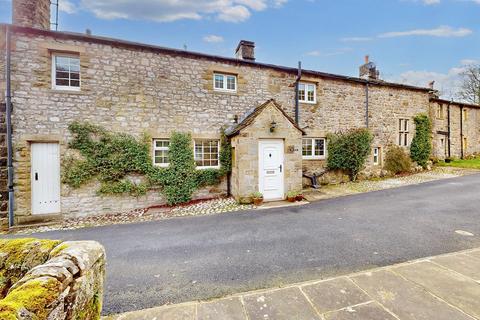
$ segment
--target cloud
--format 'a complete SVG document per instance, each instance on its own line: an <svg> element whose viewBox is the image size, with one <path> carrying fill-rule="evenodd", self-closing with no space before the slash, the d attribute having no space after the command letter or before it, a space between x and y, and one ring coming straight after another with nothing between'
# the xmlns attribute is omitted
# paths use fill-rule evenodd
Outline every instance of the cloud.
<svg viewBox="0 0 480 320"><path fill-rule="evenodd" d="M307 52L303 55L309 56L318 57L328 57L340 55L345 54L353 50L352 48L347 47L345 48L341 48L333 50L325 51L316 50Z"/></svg>
<svg viewBox="0 0 480 320"><path fill-rule="evenodd" d="M432 29L417 29L405 31L399 31L389 32L378 35L379 38L390 38L412 36L422 36L443 37L464 37L469 35L473 33L473 31L469 29L465 28L459 28L455 29L449 26L442 26Z"/></svg>
<svg viewBox="0 0 480 320"><path fill-rule="evenodd" d="M223 40L225 39L221 36L215 35L208 35L204 37L203 36L203 41L210 43L217 43L225 41Z"/></svg>
<svg viewBox="0 0 480 320"><path fill-rule="evenodd" d="M438 0L422 0L422 2L426 5L433 5L438 4L442 1Z"/></svg>
<svg viewBox="0 0 480 320"><path fill-rule="evenodd" d="M120 1L114 0L81 0L82 7L89 11L93 12L98 18L105 19L117 19L150 20L160 22L170 22L185 19L189 19L198 20L208 18L214 18L222 21L231 22L241 22L247 20L251 15L253 11L260 11L265 10L271 7L279 7L288 1L286 0L124 0Z"/></svg>
<svg viewBox="0 0 480 320"><path fill-rule="evenodd" d="M346 42L364 42L373 40L373 38L371 37L344 37L346 38L342 38L341 41Z"/></svg>
<svg viewBox="0 0 480 320"><path fill-rule="evenodd" d="M73 13L77 12L77 8L75 4L68 0L60 0L59 3L59 11L69 14L73 14Z"/></svg>
<svg viewBox="0 0 480 320"><path fill-rule="evenodd" d="M459 65L452 67L445 73L422 70L424 71L413 70L407 71L401 74L397 77L393 77L387 81L403 83L417 86L426 87L430 81L435 81L435 89L439 90L442 97L446 99L459 99L458 95L462 82L461 74L465 71L470 62L478 62L478 60L470 59L465 59L460 61Z"/></svg>

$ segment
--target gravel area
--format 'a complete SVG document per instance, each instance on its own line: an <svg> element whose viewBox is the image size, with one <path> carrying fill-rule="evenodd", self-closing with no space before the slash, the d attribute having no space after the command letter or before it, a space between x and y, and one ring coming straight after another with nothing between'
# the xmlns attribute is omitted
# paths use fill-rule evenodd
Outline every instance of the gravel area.
<svg viewBox="0 0 480 320"><path fill-rule="evenodd" d="M10 233L21 234L27 234L57 230L70 230L83 228L117 224L124 224L151 221L183 216L192 216L216 214L242 210L246 210L254 208L252 205L240 205L232 198L223 198L201 201L196 201L192 203L175 207L164 207L139 209L132 211L123 213L107 214L95 216L72 218L68 218L57 224L45 226L14 230Z"/></svg>
<svg viewBox="0 0 480 320"><path fill-rule="evenodd" d="M437 180L457 177L465 175L480 172L477 170L448 167L435 167L433 170L402 176L353 182L343 183L344 184L322 186L321 188L316 190L310 189L304 191L305 198L309 201L314 201L338 197L341 196L380 190L393 188Z"/></svg>

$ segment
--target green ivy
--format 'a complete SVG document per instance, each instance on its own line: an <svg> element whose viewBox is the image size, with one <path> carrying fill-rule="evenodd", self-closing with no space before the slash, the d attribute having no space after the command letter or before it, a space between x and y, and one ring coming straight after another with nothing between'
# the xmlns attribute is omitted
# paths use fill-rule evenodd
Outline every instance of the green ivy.
<svg viewBox="0 0 480 320"><path fill-rule="evenodd" d="M432 148L431 135L431 122L428 116L424 114L420 114L415 117L414 120L416 128L416 131L410 147L410 158L425 169L428 161L430 157Z"/></svg>
<svg viewBox="0 0 480 320"><path fill-rule="evenodd" d="M338 170L343 170L349 175L352 180L356 180L358 174L364 166L367 158L371 151L371 146L373 139L371 132L367 129L353 129L349 131L327 135L328 144L327 169Z"/></svg>
<svg viewBox="0 0 480 320"><path fill-rule="evenodd" d="M171 134L169 149L169 167L161 168L153 165L150 150L150 139L146 136L139 140L131 135L122 133L111 133L101 127L87 123L74 122L68 127L74 138L69 144L69 148L77 150L81 158L68 157L63 164L62 182L72 187L77 188L95 178L99 180L101 184L98 194L128 194L136 196L143 195L149 190L159 188L166 198L169 205L173 205L190 201L194 191L201 187L218 184L225 175L231 173L231 146L226 136L222 133L220 153L220 169L196 170L192 145L192 137L188 134L175 132ZM142 175L147 182L135 183L127 179L127 175Z"/></svg>

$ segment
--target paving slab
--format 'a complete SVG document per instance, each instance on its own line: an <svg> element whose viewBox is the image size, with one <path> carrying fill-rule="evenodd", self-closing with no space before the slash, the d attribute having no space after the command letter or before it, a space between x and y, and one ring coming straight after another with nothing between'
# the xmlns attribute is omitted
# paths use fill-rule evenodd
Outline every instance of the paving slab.
<svg viewBox="0 0 480 320"><path fill-rule="evenodd" d="M475 251L470 251L466 253L467 255L480 259L480 250L473 250Z"/></svg>
<svg viewBox="0 0 480 320"><path fill-rule="evenodd" d="M372 300L348 278L337 278L331 280L323 281L319 283L310 285L302 286L301 289L308 297L315 307L318 312L324 313L367 302Z"/></svg>
<svg viewBox="0 0 480 320"><path fill-rule="evenodd" d="M449 270L447 270L433 263L424 261L426 262L419 262L392 268L395 272L412 281L424 287L430 292L474 317L480 318L480 284L471 279Z"/></svg>
<svg viewBox="0 0 480 320"><path fill-rule="evenodd" d="M115 317L115 315L109 319L120 320L195 320L195 305L184 306L161 307L125 313Z"/></svg>
<svg viewBox="0 0 480 320"><path fill-rule="evenodd" d="M457 255L435 257L431 260L447 268L455 271L471 278L477 281L480 281L480 259L466 254L455 254Z"/></svg>
<svg viewBox="0 0 480 320"><path fill-rule="evenodd" d="M268 292L244 296L243 298L246 311L249 319L254 320L319 320L320 318L299 288L287 288Z"/></svg>
<svg viewBox="0 0 480 320"><path fill-rule="evenodd" d="M365 304L347 308L339 311L334 311L323 316L327 320L399 320L389 313L377 303L373 302L371 303Z"/></svg>
<svg viewBox="0 0 480 320"><path fill-rule="evenodd" d="M226 298L228 299L223 299L212 302L204 303L199 304L197 308L197 320L247 320L242 303L239 298Z"/></svg>
<svg viewBox="0 0 480 320"><path fill-rule="evenodd" d="M370 295L374 299L379 302L390 311L403 320L428 320L432 319L439 320L472 320L472 318L466 315L457 309L440 300L429 293L422 287L395 274L386 270L381 270L374 272L369 272L352 277L352 280Z"/></svg>

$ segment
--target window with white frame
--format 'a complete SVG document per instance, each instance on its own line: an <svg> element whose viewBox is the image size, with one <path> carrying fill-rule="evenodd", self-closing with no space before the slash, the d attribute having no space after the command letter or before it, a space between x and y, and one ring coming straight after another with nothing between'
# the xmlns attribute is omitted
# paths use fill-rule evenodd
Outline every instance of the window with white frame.
<svg viewBox="0 0 480 320"><path fill-rule="evenodd" d="M80 60L79 55L57 54L52 54L52 85L53 89L66 90L80 90Z"/></svg>
<svg viewBox="0 0 480 320"><path fill-rule="evenodd" d="M217 73L214 73L214 90L225 91L235 92L237 89L237 76L233 75Z"/></svg>
<svg viewBox="0 0 480 320"><path fill-rule="evenodd" d="M302 141L302 157L305 159L325 159L326 149L325 139L323 138L303 138Z"/></svg>
<svg viewBox="0 0 480 320"><path fill-rule="evenodd" d="M409 126L409 120L407 119L399 119L399 135L398 144L401 146L408 146Z"/></svg>
<svg viewBox="0 0 480 320"><path fill-rule="evenodd" d="M379 147L375 147L374 149L373 147L373 164L375 165L379 165L381 160L380 159L380 149Z"/></svg>
<svg viewBox="0 0 480 320"><path fill-rule="evenodd" d="M194 157L196 164L197 168L219 168L219 140L195 139L194 142Z"/></svg>
<svg viewBox="0 0 480 320"><path fill-rule="evenodd" d="M167 139L154 139L153 142L153 161L154 165L165 167L169 166L169 140Z"/></svg>
<svg viewBox="0 0 480 320"><path fill-rule="evenodd" d="M309 103L316 103L316 86L315 84L307 83L299 83L298 98L300 102Z"/></svg>

